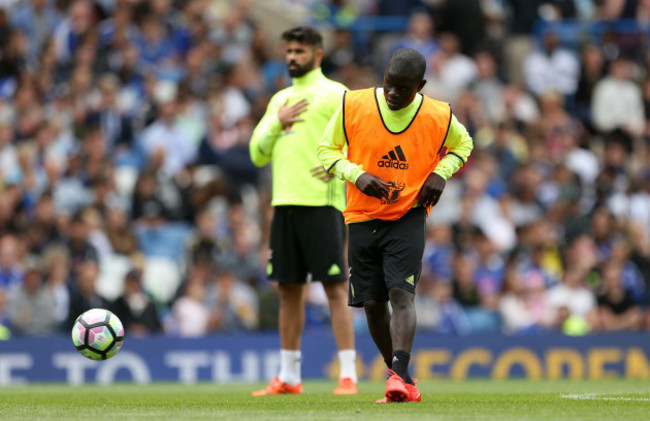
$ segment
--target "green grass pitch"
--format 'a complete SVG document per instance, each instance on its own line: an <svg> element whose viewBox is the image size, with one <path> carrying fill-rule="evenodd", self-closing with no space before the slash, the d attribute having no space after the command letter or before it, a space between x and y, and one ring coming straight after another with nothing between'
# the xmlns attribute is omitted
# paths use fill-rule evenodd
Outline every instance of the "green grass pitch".
<svg viewBox="0 0 650 421"><path fill-rule="evenodd" d="M330 393L336 384L325 381L309 381L304 383L304 395L251 397L249 392L264 385L228 385L200 384L196 385L156 384L143 386L128 384L116 384L109 386L90 385L75 387L60 385L35 385L0 388L0 420L220 420L292 420L374 420L564 420L650 420L650 382L633 380L565 381L535 381L517 380L501 381L473 380L458 382L445 380L424 382L420 385L423 403L373 404L374 400L382 396L384 384L376 382L361 382L359 396L335 396Z"/></svg>

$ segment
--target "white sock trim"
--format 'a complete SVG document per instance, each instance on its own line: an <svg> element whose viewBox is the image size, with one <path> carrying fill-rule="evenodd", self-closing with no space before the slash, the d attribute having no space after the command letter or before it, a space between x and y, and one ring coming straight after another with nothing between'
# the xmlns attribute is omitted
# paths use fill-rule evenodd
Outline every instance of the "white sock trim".
<svg viewBox="0 0 650 421"><path fill-rule="evenodd" d="M351 378L355 382L359 381L358 380L356 372L356 350L352 349L347 350L342 350L338 352L338 356L340 365L340 373L339 377L340 379L348 377Z"/></svg>
<svg viewBox="0 0 650 421"><path fill-rule="evenodd" d="M286 350L282 349L280 352L280 372L278 377L281 381L293 386L297 385L301 383L301 350Z"/></svg>

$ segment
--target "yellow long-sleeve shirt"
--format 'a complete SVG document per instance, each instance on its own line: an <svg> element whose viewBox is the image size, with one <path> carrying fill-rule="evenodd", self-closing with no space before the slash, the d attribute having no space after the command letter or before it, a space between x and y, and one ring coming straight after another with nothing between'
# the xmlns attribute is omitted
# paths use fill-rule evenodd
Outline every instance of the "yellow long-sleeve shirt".
<svg viewBox="0 0 650 421"><path fill-rule="evenodd" d="M311 71L302 77L293 79L293 85L276 93L269 102L266 112L255 129L249 145L249 150L252 162L260 167L272 162L273 181L272 206L290 205L309 206L333 206L341 211L345 206L345 196L344 183L337 179L324 182L313 176L310 170L320 165L316 150L322 134L335 111L341 104L342 96L347 87L325 77L320 68ZM287 100L290 105L306 98L309 103L306 111L299 116L303 121L295 123L284 130L277 115L279 109Z"/></svg>

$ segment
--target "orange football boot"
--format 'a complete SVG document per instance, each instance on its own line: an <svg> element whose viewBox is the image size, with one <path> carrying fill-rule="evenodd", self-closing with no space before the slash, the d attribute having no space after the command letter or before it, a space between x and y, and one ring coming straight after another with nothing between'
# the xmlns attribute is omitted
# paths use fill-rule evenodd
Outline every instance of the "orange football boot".
<svg viewBox="0 0 650 421"><path fill-rule="evenodd" d="M387 370L388 376L386 383L385 397L389 399L390 401L401 402L407 401L409 398L409 392L406 387L406 384L403 379L392 370Z"/></svg>
<svg viewBox="0 0 650 421"><path fill-rule="evenodd" d="M264 389L252 392L252 396L264 396L268 395L291 394L302 394L302 383L297 385L293 386L281 381L278 377L274 377L266 388Z"/></svg>
<svg viewBox="0 0 650 421"><path fill-rule="evenodd" d="M421 395L417 387L417 379L413 379L415 384L415 385L406 384L401 377L391 370L388 370L388 377L385 397L374 402L377 403L388 403L411 402L421 402Z"/></svg>
<svg viewBox="0 0 650 421"><path fill-rule="evenodd" d="M339 380L338 386L333 392L334 395L350 395L357 394L358 390L356 382L354 382L352 378L346 377Z"/></svg>
<svg viewBox="0 0 650 421"><path fill-rule="evenodd" d="M409 397L408 402L421 402L421 395L417 387L417 379L413 379L415 385L411 385L407 383L405 384L406 388L409 393Z"/></svg>

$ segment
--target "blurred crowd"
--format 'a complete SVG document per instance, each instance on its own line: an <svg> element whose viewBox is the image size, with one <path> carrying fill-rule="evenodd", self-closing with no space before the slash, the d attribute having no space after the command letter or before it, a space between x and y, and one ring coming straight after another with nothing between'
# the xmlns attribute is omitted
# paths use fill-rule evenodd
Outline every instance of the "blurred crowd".
<svg viewBox="0 0 650 421"><path fill-rule="evenodd" d="M268 36L277 23L256 12L257 2L250 0L7 0L0 2L0 339L67 332L78 315L92 307L111 308L131 335L161 334L195 338L213 332L257 331L277 328L277 294L266 276L270 206L270 171L254 167L247 152L250 135L272 94L290 83L278 41ZM425 94L448 102L476 141L468 164L451 180L428 221L427 244L417 298L418 324L423 331L461 335L479 333L536 334L559 332L570 334L650 330L650 124L650 55L646 44L650 5L648 0L374 0L307 1L273 0L271 6L290 17L293 9L306 8L307 23L322 28L327 37L323 71L353 89L381 84L384 60L397 47L415 48L428 58ZM327 301L317 283L307 298L307 329L318 329L330 323ZM406 24L375 31L354 24L369 15ZM363 313L356 313L358 331L364 330ZM612 30L595 24L612 22Z"/></svg>

